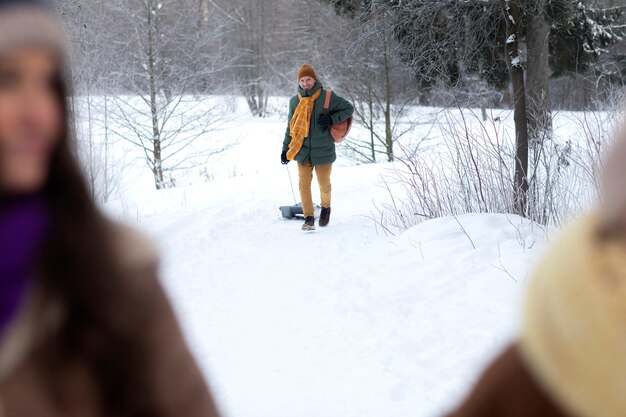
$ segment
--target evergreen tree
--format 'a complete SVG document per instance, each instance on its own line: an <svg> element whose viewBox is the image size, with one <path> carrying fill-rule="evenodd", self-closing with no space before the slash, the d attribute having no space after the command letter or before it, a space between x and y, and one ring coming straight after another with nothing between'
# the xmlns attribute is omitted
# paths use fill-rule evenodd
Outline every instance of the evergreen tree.
<svg viewBox="0 0 626 417"><path fill-rule="evenodd" d="M400 56L413 70L421 87L427 90L437 82L455 88L474 83L478 79L497 89L503 90L512 84L515 112L516 136L516 171L515 175L516 211L523 215L526 211L529 176L529 148L551 136L551 122L549 92L549 77L598 69L595 65L610 46L624 39L626 26L622 24L626 6L609 7L608 1L550 0L489 0L477 2L466 2L454 0L321 0L328 2L340 13L353 16L357 7L366 12L375 4L377 10L384 9L393 19L392 29L400 44ZM522 54L524 44L526 56Z"/></svg>

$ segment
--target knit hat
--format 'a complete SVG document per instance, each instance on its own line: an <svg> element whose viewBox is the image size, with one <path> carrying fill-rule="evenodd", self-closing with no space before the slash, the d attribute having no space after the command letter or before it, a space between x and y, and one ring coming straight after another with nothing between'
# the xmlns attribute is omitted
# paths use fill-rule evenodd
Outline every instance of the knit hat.
<svg viewBox="0 0 626 417"><path fill-rule="evenodd" d="M626 257L622 243L615 240L605 241L599 237L598 230L600 220L596 214L583 219L566 229L540 264L529 284L525 305L525 314L520 347L523 359L539 384L569 415L580 417L626 416L626 398L624 394L626 386Z"/></svg>
<svg viewBox="0 0 626 417"><path fill-rule="evenodd" d="M41 0L0 0L0 54L15 47L28 46L42 46L51 48L58 53L60 59L65 61L68 56L68 41L60 21L49 7L47 3Z"/></svg>
<svg viewBox="0 0 626 417"><path fill-rule="evenodd" d="M298 81L304 77L308 76L311 77L317 81L318 79L317 75L314 69L311 65L307 64L305 64L299 69L298 74Z"/></svg>

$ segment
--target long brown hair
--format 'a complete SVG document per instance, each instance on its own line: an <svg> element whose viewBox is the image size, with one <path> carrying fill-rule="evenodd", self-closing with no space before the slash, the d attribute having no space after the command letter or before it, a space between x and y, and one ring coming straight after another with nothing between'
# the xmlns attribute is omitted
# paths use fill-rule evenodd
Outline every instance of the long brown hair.
<svg viewBox="0 0 626 417"><path fill-rule="evenodd" d="M43 192L50 209L52 225L40 263L41 290L46 296L60 302L65 312L61 328L41 355L49 370L51 388L61 401L64 393L56 391L65 370L78 361L86 365L96 381L104 414L119 416L155 416L159 414L152 406L144 370L145 352L133 336L139 323L142 310L139 297L124 289L124 273L114 252L109 222L104 218L91 196L76 156L73 129L69 84L60 72L54 84L65 116L65 129L51 160L49 176Z"/></svg>

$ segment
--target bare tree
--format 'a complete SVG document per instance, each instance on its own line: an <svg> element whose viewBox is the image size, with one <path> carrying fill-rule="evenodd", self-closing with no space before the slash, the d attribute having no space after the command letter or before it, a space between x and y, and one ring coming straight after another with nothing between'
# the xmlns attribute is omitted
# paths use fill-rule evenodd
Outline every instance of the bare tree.
<svg viewBox="0 0 626 417"><path fill-rule="evenodd" d="M369 131L369 140L349 139L345 145L351 155L361 162L377 162L381 153L389 163L394 160L394 145L403 136L414 129L416 122L407 119L407 110L417 103L417 92L414 87L414 83L410 82L409 68L401 62L398 43L393 35L391 24L385 10L372 3L370 7L362 10L351 20L345 22L346 31L342 39L350 39L351 43L345 42L346 58L349 63L338 76L342 89L346 91L355 105L355 120Z"/></svg>
<svg viewBox="0 0 626 417"><path fill-rule="evenodd" d="M129 1L114 0L107 2L112 18L116 19L116 25L125 27L129 32L123 46L130 53L129 62L120 61L116 72L120 78L120 84L125 86L124 91L116 95L114 101L116 109L113 117L116 127L115 134L140 148L147 164L153 174L156 188L161 189L173 185L173 172L179 169L192 167L223 148L205 143L195 146L199 140L229 118L227 105L216 99L210 99L200 94L219 92L215 85L210 85L211 76L228 66L215 57L208 55L211 43L219 40L221 27L217 25L203 25L202 2L198 2L198 8L183 7L177 1L137 0ZM200 26L188 24L198 21Z"/></svg>
<svg viewBox="0 0 626 417"><path fill-rule="evenodd" d="M320 70L320 75L329 75L335 67L341 66L345 70L346 60L342 43L350 41L338 37L343 21L334 14L331 8L319 2L306 0L209 0L212 12L222 20L229 29L229 35L222 40L235 58L235 62L230 71L231 77L239 92L245 99L252 114L263 118L268 112L268 97L272 95L293 93L296 82L296 72L298 67L305 63L310 63Z"/></svg>
<svg viewBox="0 0 626 417"><path fill-rule="evenodd" d="M111 44L102 41L101 37L106 28L101 24L100 13L103 11L99 4L95 3L88 7L76 0L56 1L57 7L66 24L66 29L72 43L73 62L72 79L74 87L74 94L71 98L72 109L76 116L74 129L78 143L78 154L92 196L96 201L105 202L114 197L119 190L126 168L126 158L116 154L112 151L117 141L110 132L111 98L108 93L112 88L112 80L106 71L112 69L108 64L116 53Z"/></svg>

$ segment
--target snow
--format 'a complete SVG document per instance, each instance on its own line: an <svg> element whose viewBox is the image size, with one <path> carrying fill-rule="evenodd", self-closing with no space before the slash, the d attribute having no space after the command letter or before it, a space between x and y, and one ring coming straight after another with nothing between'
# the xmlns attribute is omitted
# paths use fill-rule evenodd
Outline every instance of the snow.
<svg viewBox="0 0 626 417"><path fill-rule="evenodd" d="M520 303L532 266L547 243L547 231L523 219L505 215L470 215L428 221L394 237L379 234L371 217L376 206L389 200L379 178L391 165L355 165L341 158L333 169L333 213L330 227L307 235L299 230L301 222L281 220L277 206L293 203L287 171L296 182L296 166L282 167L278 158L285 125L282 115L268 119L240 118L218 133L223 138L231 138L235 144L211 163L211 182L157 192L150 190L150 173L143 167L135 169L124 185L122 198L105 205L111 215L133 222L156 240L163 253L162 280L170 295L192 349L206 375L226 416L239 417L394 417L439 415L459 403L488 360L516 336Z"/></svg>
<svg viewBox="0 0 626 417"><path fill-rule="evenodd" d="M456 403L483 364L515 334L517 305L532 261L538 249L522 239L541 240L543 234L519 218L501 215L471 215L458 218L468 236L454 219L440 219L424 223L391 240L375 234L373 224L359 215L366 214L372 170L357 168L335 176L338 201L331 228L312 234L301 233L298 222L280 220L275 209L276 203L252 182L233 180L201 190L221 197L181 212L169 212L146 219L141 226L159 240L165 254L163 276L179 312L192 345L229 416L378 416L435 415Z"/></svg>
<svg viewBox="0 0 626 417"><path fill-rule="evenodd" d="M510 0L505 0L505 8L508 19L511 21L512 25L516 25L516 21L514 17L512 16L511 11Z"/></svg>

